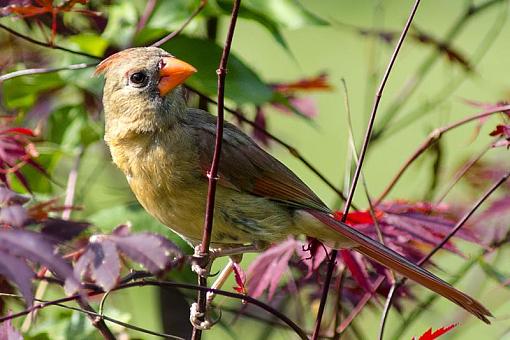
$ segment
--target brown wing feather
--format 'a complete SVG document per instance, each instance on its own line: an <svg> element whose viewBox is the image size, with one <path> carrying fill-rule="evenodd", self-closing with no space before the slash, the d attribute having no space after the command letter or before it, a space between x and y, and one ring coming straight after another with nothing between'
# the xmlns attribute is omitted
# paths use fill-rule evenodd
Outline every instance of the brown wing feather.
<svg viewBox="0 0 510 340"><path fill-rule="evenodd" d="M235 126L229 123L225 123L221 157L219 171L219 185L261 196L293 206L301 208L315 209L326 212L331 211L297 176L284 165L257 145L253 140ZM209 170L214 150L215 128L215 117L201 110L189 109L186 117L192 122L200 144L199 149L201 166L204 176Z"/></svg>

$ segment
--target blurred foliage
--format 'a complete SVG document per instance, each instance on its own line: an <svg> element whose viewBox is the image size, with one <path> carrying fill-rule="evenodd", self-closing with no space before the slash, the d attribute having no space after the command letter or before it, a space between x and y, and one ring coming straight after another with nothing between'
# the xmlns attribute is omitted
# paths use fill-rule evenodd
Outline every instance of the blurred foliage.
<svg viewBox="0 0 510 340"><path fill-rule="evenodd" d="M339 79L347 76L355 122L355 135L359 135L371 102L376 84L407 11L402 2L365 1L353 6L330 1L266 0L243 0L240 12L240 21L229 63L226 90L227 104L301 150L339 187L347 140ZM501 76L508 65L487 68L502 61L509 50L501 40L510 39L506 21L508 1L485 0L448 4L436 1L419 10L418 22L398 61L380 113L384 127L376 137L366 172L371 191L379 192L429 129L445 123L458 109L467 110L465 104L459 104L458 97L490 102L508 101L510 91L507 79ZM38 153L37 162L50 176L45 175L35 167L25 166L20 170L33 193L32 201L38 203L54 197L63 202L69 174L78 163L73 219L90 221L92 233L110 233L117 225L129 222L134 232L147 231L162 233L185 250L191 251L182 240L145 213L130 192L124 179L113 166L102 140L103 131L101 97L102 79L92 76L93 66L72 70L19 76L0 80L0 123L6 127L23 126L34 131L33 141ZM128 47L149 45L181 27L197 8L199 1L183 0L136 1L124 0L98 1L8 1L0 1L0 24L48 46L38 46L0 29L0 61L1 77L26 69L62 67L73 64L94 64L104 57ZM214 98L217 80L216 70L222 50L223 36L232 5L230 0L209 0L206 6L184 29L182 33L161 47L193 65L200 71L187 82L190 87ZM480 131L480 138L467 140L473 130L462 130L444 145L447 162L435 170L438 178L431 176L431 158L418 161L419 169L404 178L397 195L412 200L424 199L422 193L433 187L429 197L435 197L449 181L451 173L483 143L496 125L489 125ZM23 333L26 339L89 339L100 338L84 314L59 308L42 311L29 330ZM160 312L157 303L147 304L148 297L132 290L108 303L104 313L117 319L159 331L163 328L160 313L167 313L164 300ZM206 338L239 337L247 326L256 330L246 338L255 339L287 337L291 334L277 326L270 327L254 318L239 318L234 314L228 318L235 326L212 331ZM271 302L310 329L312 325L318 294L313 290L302 302L277 294ZM274 142L270 142L245 124L240 124L294 169L328 201L336 200L335 194ZM280 92L275 84L292 84L325 72L336 90L329 93L309 94L317 89L302 89L291 95ZM347 331L352 338L373 337L377 330L363 325L376 324L380 310L362 312ZM490 258L476 261L487 277L500 285L508 285L508 264L496 269ZM473 321L452 331L451 336L466 339L486 334L486 328ZM480 186L466 194L460 184L453 207L462 211L482 191ZM433 311L422 316L419 330L447 325L436 318ZM20 178L9 172L9 180L14 191L29 194ZM133 338L151 338L143 333L112 325L115 334L128 334ZM187 269L167 274L172 278L194 283L194 277ZM438 265L452 275L462 259L454 258ZM510 323L502 321L490 330L495 337L509 331ZM501 299L482 297L499 312L509 306ZM491 154L498 161L508 156L504 147ZM390 329L401 323L400 315L390 314ZM308 114L310 101L296 101L312 98L314 112L321 112L319 117ZM190 91L189 105L205 105ZM403 314L416 303L406 301L398 308ZM52 44L90 55L86 56L52 48ZM8 299L8 309L23 309L19 302ZM58 289L50 289L44 298L60 296ZM358 205L366 202L361 189L355 199ZM499 237L507 230L508 222L504 226L498 225ZM175 312L186 322L188 310ZM237 310L239 304L226 302L224 306ZM498 48L483 59L494 43ZM283 287L290 290L290 280L285 278ZM426 83L424 89L413 95L422 82ZM442 314L454 307L441 305ZM181 292L183 298L193 297L189 292ZM50 216L60 216L61 211L51 211ZM45 3L46 12L36 9ZM423 333L414 329L407 335ZM476 291L482 283L469 287ZM356 307L348 305L345 314ZM461 243L461 250L472 249ZM262 313L246 308L247 313ZM47 13L55 7L55 16ZM494 169L492 162L484 168ZM177 335L177 330L164 330ZM507 298L509 293L497 291Z"/></svg>

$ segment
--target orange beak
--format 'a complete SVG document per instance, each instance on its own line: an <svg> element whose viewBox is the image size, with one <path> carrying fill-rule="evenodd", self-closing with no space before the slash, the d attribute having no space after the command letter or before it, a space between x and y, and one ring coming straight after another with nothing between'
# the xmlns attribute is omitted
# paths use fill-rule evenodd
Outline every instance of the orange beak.
<svg viewBox="0 0 510 340"><path fill-rule="evenodd" d="M188 78L197 71L194 67L187 63L176 58L172 57L163 57L161 64L162 66L159 72L160 76L160 80L158 86L159 91L161 96L165 96L167 94L176 87L184 82Z"/></svg>

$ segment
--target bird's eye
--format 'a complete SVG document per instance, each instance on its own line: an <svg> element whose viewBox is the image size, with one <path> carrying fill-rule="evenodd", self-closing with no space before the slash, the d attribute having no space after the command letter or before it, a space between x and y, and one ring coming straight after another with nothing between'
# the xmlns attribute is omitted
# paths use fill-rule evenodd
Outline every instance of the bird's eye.
<svg viewBox="0 0 510 340"><path fill-rule="evenodd" d="M147 84L147 82L148 78L146 74L142 72L135 72L137 73L133 73L130 77L130 82L138 86L143 86Z"/></svg>

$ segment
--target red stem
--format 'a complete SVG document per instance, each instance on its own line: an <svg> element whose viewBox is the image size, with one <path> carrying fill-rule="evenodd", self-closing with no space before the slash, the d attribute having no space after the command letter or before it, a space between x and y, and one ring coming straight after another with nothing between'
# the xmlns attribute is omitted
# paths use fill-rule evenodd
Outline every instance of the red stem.
<svg viewBox="0 0 510 340"><path fill-rule="evenodd" d="M376 206L382 202L391 191L412 163L432 145L445 133L456 128L473 121L504 111L510 110L510 105L502 105L462 119L440 128L438 128L431 132L427 138L405 162L397 173L376 201L374 205Z"/></svg>
<svg viewBox="0 0 510 340"><path fill-rule="evenodd" d="M420 2L420 0L415 0L414 4L391 57L375 96L374 102L364 139L360 154L359 159L345 204L341 222L345 222L350 208L361 172L373 129L373 127L381 98L386 84L401 47L409 29ZM315 340L318 338L320 332L320 328L333 272L335 267L335 261L337 254L337 250L332 250L330 257L330 261L328 265L328 270L322 293L321 299L312 339Z"/></svg>
<svg viewBox="0 0 510 340"><path fill-rule="evenodd" d="M212 233L214 212L215 197L218 178L219 165L221 153L223 137L225 80L227 72L227 66L236 24L241 0L235 0L232 11L231 18L225 43L217 72L218 76L218 81L217 98L218 96L215 147L211 167L208 173L209 182L204 223L202 240L200 248L200 253L208 262L209 248ZM197 297L198 313L202 313L206 311L206 291L200 290ZM192 340L201 340L201 329L193 328ZM200 286L207 286L207 279L199 274L198 282Z"/></svg>
<svg viewBox="0 0 510 340"><path fill-rule="evenodd" d="M498 188L510 177L510 172L509 172L503 176L490 188L486 192L458 222L452 229L449 234L444 237L442 241L435 246L430 252L417 263L420 267L424 264L440 249L463 227L468 220L476 211L493 193ZM401 280L393 285L387 297L386 303L382 320L385 320L393 302L396 291L406 282L407 278L402 278ZM381 322L380 334L381 338L384 331L385 322Z"/></svg>

